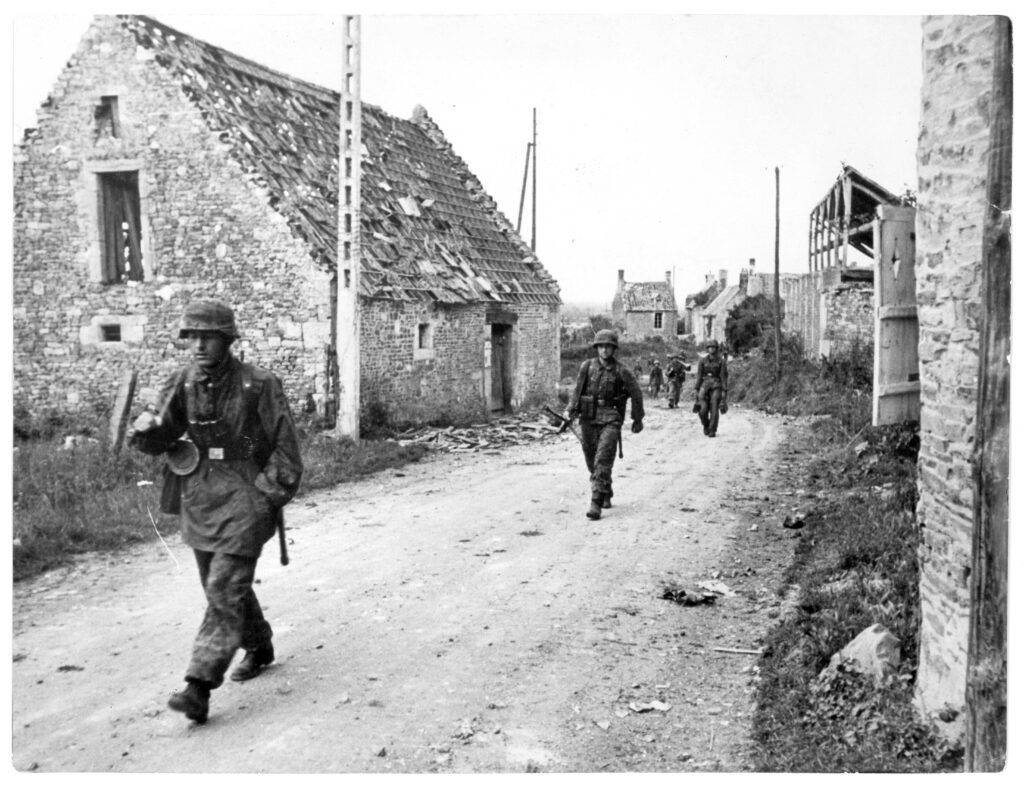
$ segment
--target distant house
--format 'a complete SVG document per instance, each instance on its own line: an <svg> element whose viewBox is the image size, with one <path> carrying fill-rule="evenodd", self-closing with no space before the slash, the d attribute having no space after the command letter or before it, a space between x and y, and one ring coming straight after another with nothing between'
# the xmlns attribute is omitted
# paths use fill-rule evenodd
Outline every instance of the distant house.
<svg viewBox="0 0 1024 785"><path fill-rule="evenodd" d="M697 341L701 340L700 336L703 335L703 311L726 286L727 274L726 270L720 270L717 277L712 273L707 273L704 287L697 292L687 295L684 300L683 321L684 325L683 332L694 336Z"/></svg>
<svg viewBox="0 0 1024 785"><path fill-rule="evenodd" d="M678 314L673 288L671 271L667 271L664 280L659 281L630 283L625 280L625 270L619 270L616 290L612 303L612 320L621 327L623 335L631 340L640 340L655 336L675 338L676 333Z"/></svg>
<svg viewBox="0 0 1024 785"><path fill-rule="evenodd" d="M400 419L429 419L454 409L464 412L505 410L554 393L559 375L559 288L422 107L403 120L369 104L348 105L341 121L339 93L285 75L141 16L97 16L14 154L14 401L28 411L103 409L124 371L136 370L142 387L155 388L183 357L176 342L176 320L190 298L215 296L234 304L242 336L237 348L247 360L270 366L283 377L290 400L331 415L339 400L338 359L357 336L359 406ZM356 324L339 318L339 292L350 286L350 259L359 259ZM358 120L360 145L339 172L340 128ZM338 199L355 219L339 244Z"/></svg>

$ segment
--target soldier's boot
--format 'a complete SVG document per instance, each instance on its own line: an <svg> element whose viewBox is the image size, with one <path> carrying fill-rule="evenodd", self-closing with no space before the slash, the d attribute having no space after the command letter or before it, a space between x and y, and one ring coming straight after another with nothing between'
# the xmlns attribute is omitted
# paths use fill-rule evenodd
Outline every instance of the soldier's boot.
<svg viewBox="0 0 1024 785"><path fill-rule="evenodd" d="M586 513L586 517L592 520L601 519L602 500L596 497L592 499L589 509Z"/></svg>
<svg viewBox="0 0 1024 785"><path fill-rule="evenodd" d="M611 502L612 494L611 492L606 492L608 493L603 494L601 500L601 505L602 509L610 509L612 506Z"/></svg>
<svg viewBox="0 0 1024 785"><path fill-rule="evenodd" d="M208 716L210 689L205 682L189 680L184 690L173 693L168 701L168 705L172 710L184 713L187 718L201 724L206 722Z"/></svg>
<svg viewBox="0 0 1024 785"><path fill-rule="evenodd" d="M240 682L257 677L265 666L273 662L275 657L273 646L270 642L258 649L251 651L247 651L243 659L230 675L231 680Z"/></svg>

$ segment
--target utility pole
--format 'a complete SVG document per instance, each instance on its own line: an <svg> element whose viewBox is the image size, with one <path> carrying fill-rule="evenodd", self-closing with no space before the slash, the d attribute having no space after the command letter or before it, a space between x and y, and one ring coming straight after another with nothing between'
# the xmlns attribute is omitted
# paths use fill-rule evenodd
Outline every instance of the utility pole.
<svg viewBox="0 0 1024 785"><path fill-rule="evenodd" d="M537 118L536 107L533 110L533 126L532 159L533 168L532 177L532 222L531 249L535 254L536 250L536 245L537 189L536 160L537 138Z"/></svg>
<svg viewBox="0 0 1024 785"><path fill-rule="evenodd" d="M528 174L530 169L530 155L532 147L532 142L527 142L523 179L521 189L521 195L516 227L517 234L520 234L527 183Z"/></svg>
<svg viewBox="0 0 1024 785"><path fill-rule="evenodd" d="M336 301L330 353L334 356L331 382L334 400L325 402L326 406L334 405L335 434L359 440L360 374L360 309L359 304L360 238L359 234L361 119L360 84L360 17L345 15L343 19L343 83L340 97L338 181L338 235L336 275L331 285Z"/></svg>
<svg viewBox="0 0 1024 785"><path fill-rule="evenodd" d="M775 316L774 321L775 343L775 380L777 385L781 378L781 313L780 290L780 219L779 215L780 205L780 197L779 184L780 172L779 167L775 167L775 238L774 259L775 267L774 284Z"/></svg>

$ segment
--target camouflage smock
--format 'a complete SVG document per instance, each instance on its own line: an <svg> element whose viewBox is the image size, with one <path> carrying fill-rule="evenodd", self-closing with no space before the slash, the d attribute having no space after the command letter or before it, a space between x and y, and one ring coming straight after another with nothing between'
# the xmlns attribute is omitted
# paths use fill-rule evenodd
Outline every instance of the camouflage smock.
<svg viewBox="0 0 1024 785"><path fill-rule="evenodd" d="M180 516L183 542L195 549L258 558L264 543L273 536L283 507L297 492L303 469L293 418L279 378L267 370L242 363L229 354L224 363L209 373L196 363L174 372L163 388L159 410L161 425L135 437L134 442L145 453L165 452L167 445L187 433L201 453L197 470L182 479Z"/></svg>

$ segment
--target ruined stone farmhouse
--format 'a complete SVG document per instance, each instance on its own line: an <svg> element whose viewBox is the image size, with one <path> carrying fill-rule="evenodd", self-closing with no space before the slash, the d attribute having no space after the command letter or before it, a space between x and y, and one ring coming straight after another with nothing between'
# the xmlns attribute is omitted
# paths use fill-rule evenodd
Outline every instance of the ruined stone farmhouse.
<svg viewBox="0 0 1024 785"><path fill-rule="evenodd" d="M671 271L666 271L664 280L643 282L626 282L624 270L619 270L616 288L612 303L612 321L620 327L623 337L634 341L652 337L675 338L678 316Z"/></svg>
<svg viewBox="0 0 1024 785"><path fill-rule="evenodd" d="M401 420L425 420L452 411L504 411L554 393L558 378L559 288L422 107L403 120L369 104L341 102L339 93L288 76L140 16L96 17L14 154L14 401L29 411L99 409L108 405L125 370L137 370L142 387L158 387L167 373L184 359L174 327L189 299L215 297L234 304L242 336L235 349L248 361L268 366L282 376L292 403L332 416L339 400L338 357L357 336L359 406ZM358 324L339 323L338 292L352 283L348 263L358 258ZM354 157L339 156L355 113L361 125ZM339 195L347 212L339 230Z"/></svg>

